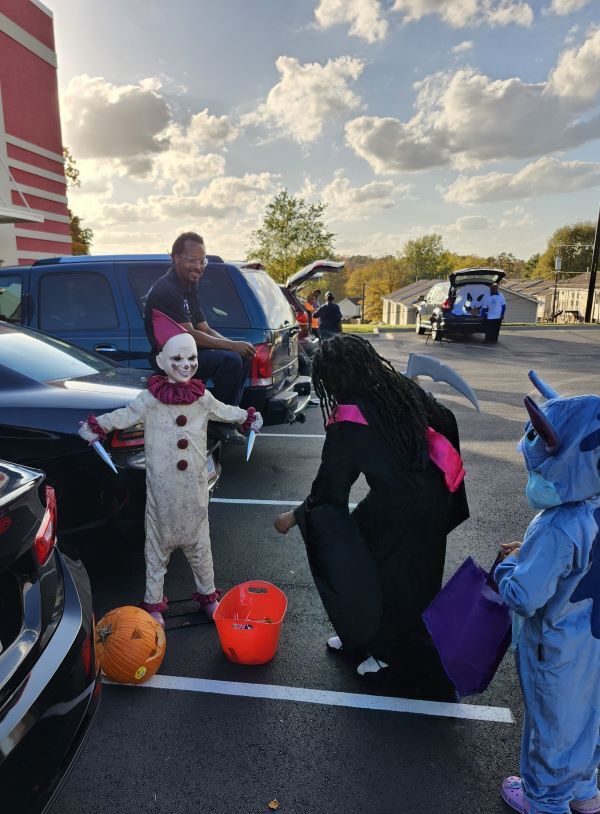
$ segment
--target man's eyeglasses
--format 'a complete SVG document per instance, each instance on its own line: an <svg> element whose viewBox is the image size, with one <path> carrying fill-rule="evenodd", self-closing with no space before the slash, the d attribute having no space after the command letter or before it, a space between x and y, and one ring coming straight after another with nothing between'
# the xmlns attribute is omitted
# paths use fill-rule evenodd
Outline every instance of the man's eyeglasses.
<svg viewBox="0 0 600 814"><path fill-rule="evenodd" d="M202 258L183 254L180 254L181 258L185 261L190 264L196 265L200 265L204 270L207 266L209 262L207 257Z"/></svg>

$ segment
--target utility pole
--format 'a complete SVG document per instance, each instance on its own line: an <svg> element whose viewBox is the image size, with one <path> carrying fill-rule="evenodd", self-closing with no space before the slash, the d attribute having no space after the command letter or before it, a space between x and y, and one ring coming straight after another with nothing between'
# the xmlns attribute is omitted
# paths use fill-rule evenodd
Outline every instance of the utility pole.
<svg viewBox="0 0 600 814"><path fill-rule="evenodd" d="M556 304L557 306L557 289L558 275L561 270L561 258L559 253L559 249L557 247L555 258L554 288L553 297L552 314L552 318L553 322L557 322Z"/></svg>
<svg viewBox="0 0 600 814"><path fill-rule="evenodd" d="M365 321L365 290L366 286L364 282L363 281L362 288L362 300L361 317L361 321Z"/></svg>
<svg viewBox="0 0 600 814"><path fill-rule="evenodd" d="M596 277L600 248L600 207L599 209L598 220L595 235L593 252L590 270L590 276L585 315L585 322L589 324L592 320L593 303L596 281Z"/></svg>

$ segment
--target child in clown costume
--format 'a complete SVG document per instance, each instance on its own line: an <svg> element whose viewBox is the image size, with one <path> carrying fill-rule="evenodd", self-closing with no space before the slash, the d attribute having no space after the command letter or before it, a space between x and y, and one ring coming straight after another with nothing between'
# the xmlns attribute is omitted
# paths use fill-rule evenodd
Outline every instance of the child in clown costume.
<svg viewBox="0 0 600 814"><path fill-rule="evenodd" d="M163 592L164 578L171 553L177 547L182 548L191 566L197 590L192 596L210 619L218 605L218 592L215 587L208 518L207 421L218 421L240 424L242 431L262 428L262 418L254 408L245 409L225 404L215 399L200 380L191 378L197 368L197 346L192 336L178 324L157 310L152 310L154 333L161 348L156 361L166 376L153 375L149 381L148 390L142 392L126 407L96 417L92 415L80 427L80 435L91 443L106 436L112 429L124 429L142 421L145 429L146 487L145 543L146 589L142 606L164 627L162 612L168 608Z"/></svg>
<svg viewBox="0 0 600 814"><path fill-rule="evenodd" d="M504 546L508 554L494 571L501 597L516 614L520 625L517 637L518 668L525 708L520 767L521 777L508 777L502 784L502 797L513 809L526 814L559 814L600 812L600 793L597 788L597 769L600 759L600 398L596 396L562 398L531 371L530 377L546 401L540 406L528 396L524 399L530 420L519 446L529 475L526 492L530 505L540 510L527 529L523 543Z"/></svg>

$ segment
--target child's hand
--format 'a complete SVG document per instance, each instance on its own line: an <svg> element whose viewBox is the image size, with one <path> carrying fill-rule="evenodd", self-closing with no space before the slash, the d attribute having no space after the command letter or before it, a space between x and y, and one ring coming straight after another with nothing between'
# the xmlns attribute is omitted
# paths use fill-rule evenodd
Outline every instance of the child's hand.
<svg viewBox="0 0 600 814"><path fill-rule="evenodd" d="M256 412L254 416L254 419L249 429L259 432L263 425L263 419L260 413Z"/></svg>
<svg viewBox="0 0 600 814"><path fill-rule="evenodd" d="M514 541L514 542L502 544L500 553L502 562L506 557L511 555L516 557L519 553L522 543L518 541Z"/></svg>
<svg viewBox="0 0 600 814"><path fill-rule="evenodd" d="M296 525L296 519L293 511L280 513L274 522L274 526L279 533L286 535L290 528Z"/></svg>
<svg viewBox="0 0 600 814"><path fill-rule="evenodd" d="M78 430L78 434L85 440L89 443L93 443L99 439L99 435L96 434L90 427L87 421L86 422L82 422Z"/></svg>

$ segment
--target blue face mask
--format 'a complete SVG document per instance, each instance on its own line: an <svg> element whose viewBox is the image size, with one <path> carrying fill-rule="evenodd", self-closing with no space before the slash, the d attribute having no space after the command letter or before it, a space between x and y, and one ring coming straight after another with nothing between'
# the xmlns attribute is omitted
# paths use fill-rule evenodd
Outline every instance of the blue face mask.
<svg viewBox="0 0 600 814"><path fill-rule="evenodd" d="M530 471L526 489L526 494L530 507L534 509L546 509L560 505L562 501L558 494L554 485L545 479L538 472Z"/></svg>

